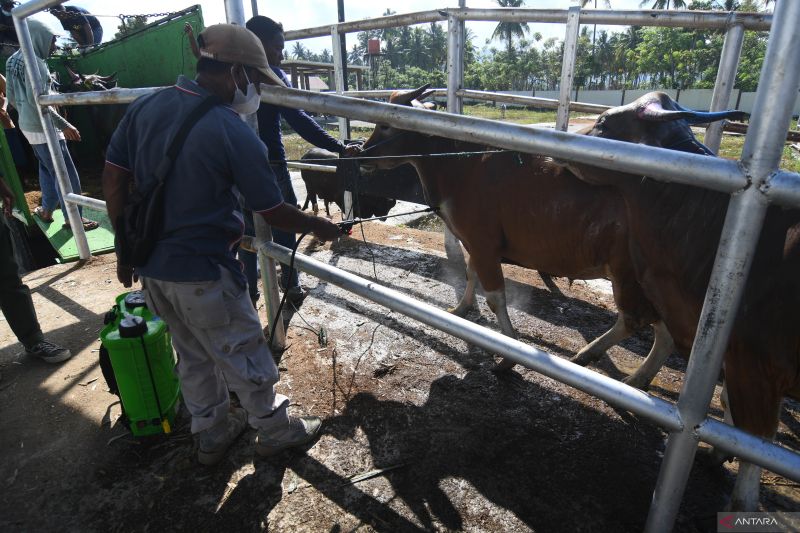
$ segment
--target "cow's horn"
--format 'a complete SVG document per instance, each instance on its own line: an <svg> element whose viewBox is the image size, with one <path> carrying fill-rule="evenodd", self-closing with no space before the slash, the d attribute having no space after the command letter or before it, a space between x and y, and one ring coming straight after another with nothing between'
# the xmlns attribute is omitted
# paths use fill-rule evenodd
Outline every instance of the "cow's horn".
<svg viewBox="0 0 800 533"><path fill-rule="evenodd" d="M713 122L727 119L740 120L746 119L749 115L748 113L742 111L732 110L726 110L728 111L712 112L704 112L692 111L690 116L685 119L691 124L696 124Z"/></svg>
<svg viewBox="0 0 800 533"><path fill-rule="evenodd" d="M637 111L637 117L642 120L664 122L688 118L692 112L688 111L676 111L664 109L660 101L653 101Z"/></svg>
<svg viewBox="0 0 800 533"><path fill-rule="evenodd" d="M414 90L398 94L393 98L393 103L400 105L408 105L414 100L419 98L421 94L425 92L430 86L430 84L426 84Z"/></svg>
<svg viewBox="0 0 800 533"><path fill-rule="evenodd" d="M69 66L65 66L65 67L73 82L77 82L81 78L80 75L73 71Z"/></svg>
<svg viewBox="0 0 800 533"><path fill-rule="evenodd" d="M417 98L418 101L422 101L434 94L437 91L433 90L427 90Z"/></svg>

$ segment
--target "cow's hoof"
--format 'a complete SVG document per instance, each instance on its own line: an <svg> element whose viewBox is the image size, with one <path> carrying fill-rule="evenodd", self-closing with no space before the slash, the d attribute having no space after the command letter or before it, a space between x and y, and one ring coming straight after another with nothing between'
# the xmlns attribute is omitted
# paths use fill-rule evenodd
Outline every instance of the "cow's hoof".
<svg viewBox="0 0 800 533"><path fill-rule="evenodd" d="M580 352L569 361L580 366L585 366L598 360L602 355L602 353L596 353L587 350L587 351Z"/></svg>
<svg viewBox="0 0 800 533"><path fill-rule="evenodd" d="M506 373L512 370L516 363L508 359L502 359L496 363L492 369L493 372L498 373Z"/></svg>
<svg viewBox="0 0 800 533"><path fill-rule="evenodd" d="M449 308L448 311L451 314L458 317L463 318L468 312L471 308L472 307L467 306L461 307L463 306L456 306L458 307Z"/></svg>
<svg viewBox="0 0 800 533"><path fill-rule="evenodd" d="M651 383L645 381L643 378L637 377L635 374L623 379L622 382L632 387L639 389L643 391L647 391Z"/></svg>

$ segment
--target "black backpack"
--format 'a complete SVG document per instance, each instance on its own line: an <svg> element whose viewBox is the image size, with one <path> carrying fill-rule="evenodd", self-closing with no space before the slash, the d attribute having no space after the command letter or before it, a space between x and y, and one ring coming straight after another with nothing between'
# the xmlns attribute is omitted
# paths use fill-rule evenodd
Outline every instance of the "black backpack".
<svg viewBox="0 0 800 533"><path fill-rule="evenodd" d="M156 243L163 226L164 210L165 181L172 169L176 158L181 149L188 134L201 117L222 101L216 96L212 95L207 97L189 113L171 143L165 155L154 172L155 184L150 190L143 192L136 189L132 192L127 204L117 219L115 237L115 250L119 264L134 267L141 267L146 263Z"/></svg>

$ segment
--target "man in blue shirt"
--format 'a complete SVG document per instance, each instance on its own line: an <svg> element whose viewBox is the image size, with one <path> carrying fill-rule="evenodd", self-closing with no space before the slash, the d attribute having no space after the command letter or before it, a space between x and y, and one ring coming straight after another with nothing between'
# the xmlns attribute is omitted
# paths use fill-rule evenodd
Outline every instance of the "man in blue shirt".
<svg viewBox="0 0 800 533"><path fill-rule="evenodd" d="M297 201L286 162L286 153L282 142L281 117L306 141L316 146L341 155L351 155L359 150L356 145L349 147L332 137L302 110L261 103L257 114L260 139L266 144L270 157L270 164L277 177L278 184L286 202L295 205ZM265 16L255 16L246 23L246 27L260 39L266 53L271 68L287 87L291 85L285 73L279 67L283 58L284 40L284 31L282 25ZM288 293L287 299L296 304L302 301L304 295L300 287L297 271L281 267L281 284ZM250 287L251 297L255 303L258 297L255 253L241 252L240 257L244 265ZM282 231L278 229L273 231L273 238L275 242L291 249L295 244L295 234Z"/></svg>
<svg viewBox="0 0 800 533"><path fill-rule="evenodd" d="M284 202L268 163L268 155L265 146L237 114L260 98L260 83L281 84L270 68L259 40L242 26L218 24L205 29L198 38L200 54L195 82L181 76L175 86L136 100L127 111L108 148L103 183L109 217L115 225L126 204L131 179L138 191L147 191L155 182L153 174L186 116L211 94L225 103L214 107L193 126L165 182L165 207L163 229L145 265L135 271L118 263L118 278L127 288L141 275L149 307L168 324L179 360L178 369L184 401L192 417L191 431L199 436L199 461L204 464L218 463L249 421L258 431L256 450L260 455L271 455L289 447L309 442L317 436L321 422L318 417L296 417L287 415L288 398L275 392L278 372L249 297L241 267L234 255L244 228L239 195L270 225L298 232L310 231L324 241L339 237L339 227L324 219L304 214L294 206ZM230 410L228 389L235 391L245 409Z"/></svg>
<svg viewBox="0 0 800 533"><path fill-rule="evenodd" d="M97 45L102 42L103 33L103 29L97 18L89 13L86 9L76 6L68 6L58 5L50 8L50 13L56 17L60 22L64 30L69 31L72 38L77 42L79 46Z"/></svg>

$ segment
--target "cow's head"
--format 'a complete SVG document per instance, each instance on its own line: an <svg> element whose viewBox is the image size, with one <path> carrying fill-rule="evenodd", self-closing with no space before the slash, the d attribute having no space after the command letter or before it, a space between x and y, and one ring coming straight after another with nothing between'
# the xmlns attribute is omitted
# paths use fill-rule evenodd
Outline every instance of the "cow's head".
<svg viewBox="0 0 800 533"><path fill-rule="evenodd" d="M690 125L712 122L731 118L742 119L748 115L740 111L700 112L684 108L663 92L651 92L626 105L610 109L599 116L588 135L697 153L712 154L709 150L695 139Z"/></svg>
<svg viewBox="0 0 800 533"><path fill-rule="evenodd" d="M69 76L68 82L60 85L61 92L76 92L99 91L103 91L117 87L117 72L107 76L98 75L98 73L87 75L77 73L67 66L66 69Z"/></svg>
<svg viewBox="0 0 800 533"><path fill-rule="evenodd" d="M702 112L685 109L663 92L651 92L626 105L610 109L601 114L593 125L582 133L592 136L706 155L714 155L712 151L697 140L691 129L692 125L712 122L727 119L744 119L748 114L740 111ZM577 163L567 163L566 166L585 181L600 184L613 183L611 175L614 171L600 169Z"/></svg>
<svg viewBox="0 0 800 533"><path fill-rule="evenodd" d="M397 156L424 153L425 149L421 134L399 129L388 125L377 124L372 134L363 146L364 151L363 155L369 157ZM435 109L435 104L421 102L432 94L434 90L428 90L430 83L419 88L408 91L396 91L389 97L389 103L423 109ZM361 165L367 169L374 168L387 169L394 168L409 161L402 159L387 159L383 160L366 160Z"/></svg>

